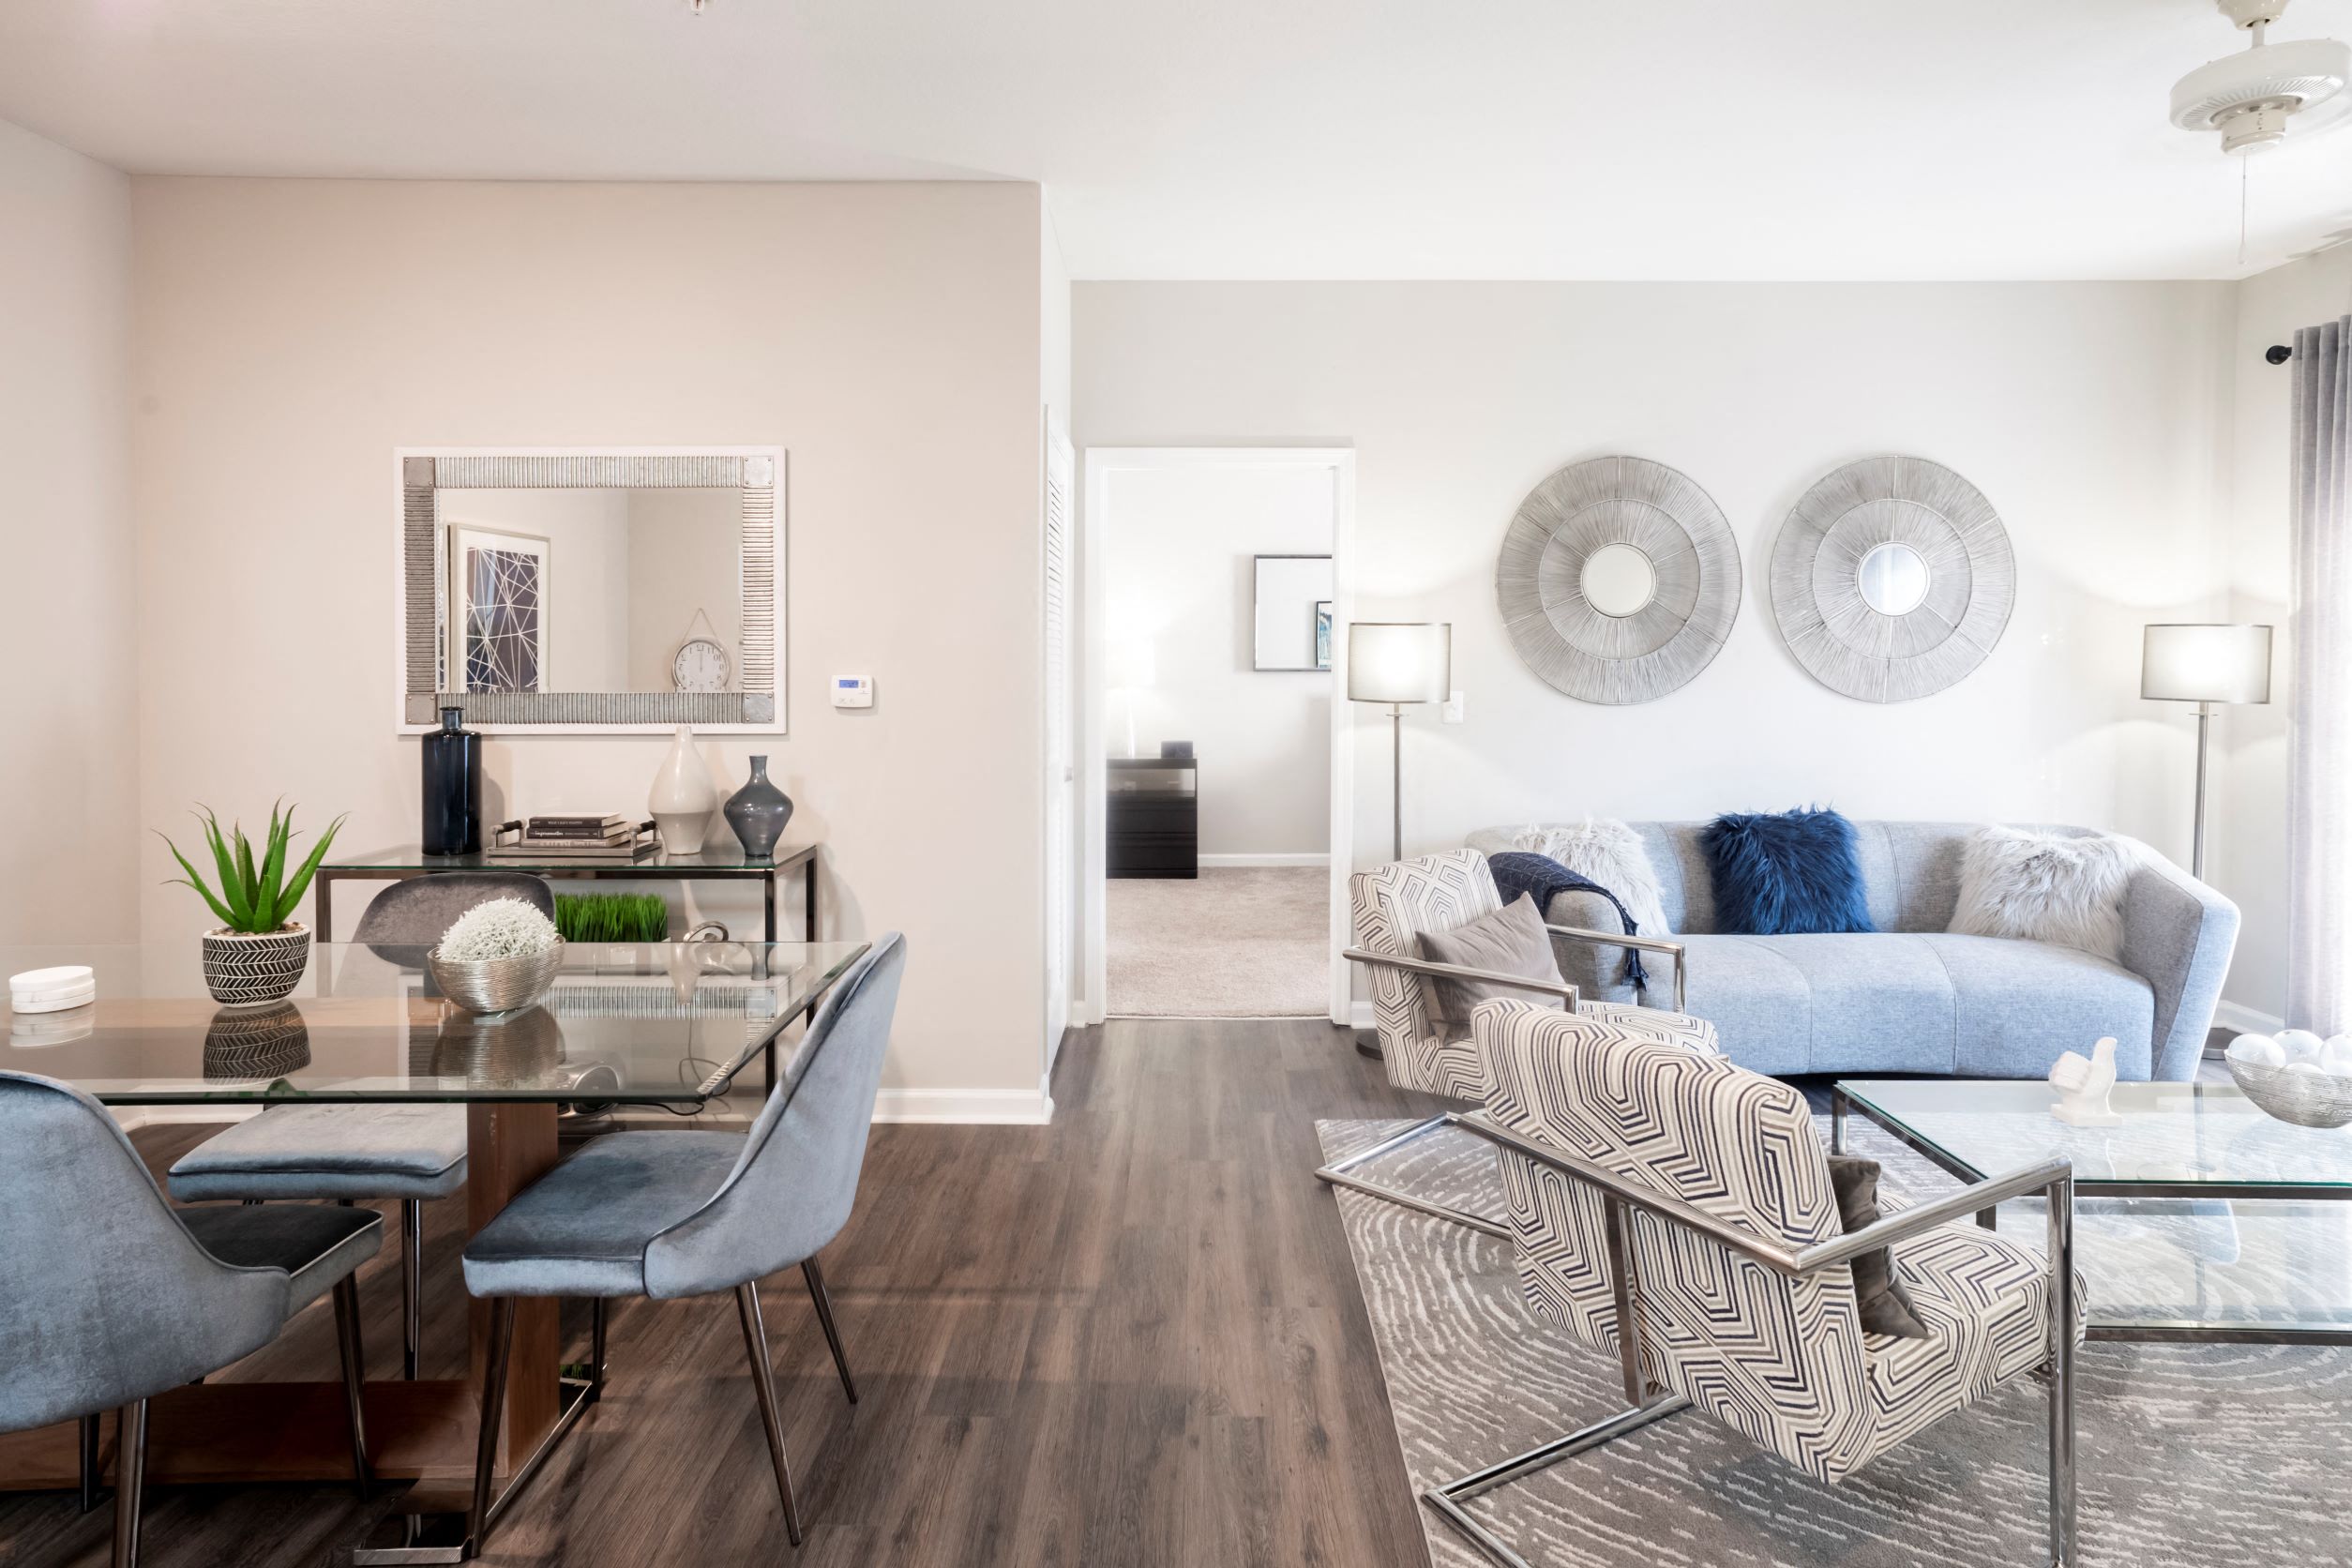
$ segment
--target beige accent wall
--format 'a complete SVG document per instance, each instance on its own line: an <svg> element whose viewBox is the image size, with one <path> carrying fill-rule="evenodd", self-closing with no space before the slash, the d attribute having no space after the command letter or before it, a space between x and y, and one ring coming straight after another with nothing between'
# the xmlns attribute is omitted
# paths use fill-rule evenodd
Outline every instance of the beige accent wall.
<svg viewBox="0 0 2352 1568"><path fill-rule="evenodd" d="M790 834L824 838L826 936L907 932L912 960L886 1078L885 1114L1016 1115L1040 1108L1039 669L1040 215L1038 188L1016 184L621 187L141 178L135 181L135 488L143 596L141 821L164 821L197 798L253 818L283 792L312 824L346 809L353 850L415 838L418 745L393 731L393 448L402 445L636 445L776 443L788 448L789 735L705 742L723 795L742 782L753 750L799 806ZM485 749L505 809L641 806L667 737L496 737ZM194 933L202 912L181 889L149 888L142 907L150 938ZM825 683L847 672L875 677L877 706L860 714L831 709Z"/></svg>
<svg viewBox="0 0 2352 1568"><path fill-rule="evenodd" d="M128 496L128 390L131 202L123 174L15 127L0 122L0 944L134 941L139 931L139 844L148 821L140 808L135 644L139 607Z"/></svg>

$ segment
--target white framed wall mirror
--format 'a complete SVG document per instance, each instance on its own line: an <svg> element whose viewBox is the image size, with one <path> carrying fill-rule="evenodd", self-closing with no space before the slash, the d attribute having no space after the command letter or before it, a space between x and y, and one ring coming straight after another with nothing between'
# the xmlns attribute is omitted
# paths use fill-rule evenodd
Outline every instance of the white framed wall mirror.
<svg viewBox="0 0 2352 1568"><path fill-rule="evenodd" d="M1330 554L1260 554L1253 557L1253 671L1281 672L1328 672L1331 669L1332 626L1334 574Z"/></svg>
<svg viewBox="0 0 2352 1568"><path fill-rule="evenodd" d="M778 446L562 450L403 449L396 455L400 495L396 564L401 581L396 627L399 727L406 733L434 729L441 706L461 707L472 729L498 731L649 732L689 723L711 732L782 732L785 602L781 504L784 455Z"/></svg>

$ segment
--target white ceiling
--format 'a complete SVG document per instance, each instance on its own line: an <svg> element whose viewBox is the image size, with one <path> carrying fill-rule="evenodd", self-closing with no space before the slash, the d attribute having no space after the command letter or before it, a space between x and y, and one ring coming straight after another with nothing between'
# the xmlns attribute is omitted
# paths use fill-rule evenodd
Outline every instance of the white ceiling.
<svg viewBox="0 0 2352 1568"><path fill-rule="evenodd" d="M2001 279L2229 277L2260 268L2352 217L2352 128L2257 158L2251 172L2252 253L2239 263L2239 164L2164 119L2171 81L2242 43L2207 0L711 0L699 17L686 0L0 0L0 115L131 172L585 179L1016 178L1044 182L1070 266L1079 278ZM2298 0L2278 35L2352 37L2352 0Z"/></svg>

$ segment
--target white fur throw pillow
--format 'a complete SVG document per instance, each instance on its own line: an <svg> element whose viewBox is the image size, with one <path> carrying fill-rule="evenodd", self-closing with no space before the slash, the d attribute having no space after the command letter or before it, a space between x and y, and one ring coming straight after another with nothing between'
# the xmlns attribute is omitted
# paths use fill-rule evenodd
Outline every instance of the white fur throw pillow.
<svg viewBox="0 0 2352 1568"><path fill-rule="evenodd" d="M1545 855L1614 893L1635 920L1642 936L1670 935L1663 909L1659 885L1641 837L1626 822L1588 818L1580 826L1547 828L1530 825L1513 836L1513 848Z"/></svg>
<svg viewBox="0 0 2352 1568"><path fill-rule="evenodd" d="M2107 835L2075 837L1996 825L1979 829L1964 850L1956 908L1948 928L1951 932L2038 941L2078 948L2111 961L2120 961L2123 940L2122 904L2129 882L2143 854L2134 842Z"/></svg>

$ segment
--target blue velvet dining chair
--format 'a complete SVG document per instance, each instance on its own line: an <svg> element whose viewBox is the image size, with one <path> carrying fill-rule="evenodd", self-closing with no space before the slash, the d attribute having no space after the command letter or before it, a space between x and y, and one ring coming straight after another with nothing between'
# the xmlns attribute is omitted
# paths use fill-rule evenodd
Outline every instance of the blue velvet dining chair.
<svg viewBox="0 0 2352 1568"><path fill-rule="evenodd" d="M171 1193L182 1201L293 1199L400 1202L401 1213L403 1377L415 1380L420 1360L423 1203L460 1192L466 1184L467 1112L460 1105L388 1104L272 1107L202 1143L170 1168ZM501 897L520 898L551 916L554 897L545 879L520 872L445 872L398 882L371 900L355 928L354 941L372 945L388 959L417 967L451 923L479 903Z"/></svg>
<svg viewBox="0 0 2352 1568"><path fill-rule="evenodd" d="M383 1220L370 1211L305 1204L174 1211L113 1118L83 1092L48 1078L0 1070L0 1432L27 1430L80 1418L85 1505L95 1490L99 1412L118 1411L113 1562L127 1568L138 1558L149 1398L216 1372L270 1343L294 1313L332 1290L355 1481L364 1495L369 1481L360 1399L362 1365L353 1274L382 1244Z"/></svg>
<svg viewBox="0 0 2352 1568"><path fill-rule="evenodd" d="M623 1131L596 1139L528 1187L472 1239L462 1258L467 1288L493 1305L468 1554L481 1550L490 1520L490 1487L518 1297L532 1296L668 1299L732 1290L789 1535L795 1547L802 1538L756 1282L799 1263L848 1397L857 1397L816 1256L841 1230L852 1208L905 961L905 940L896 932L881 936L828 993L812 1020L792 1071L771 1093L747 1134L680 1130ZM591 1375L600 1385L604 1373L599 1344Z"/></svg>

